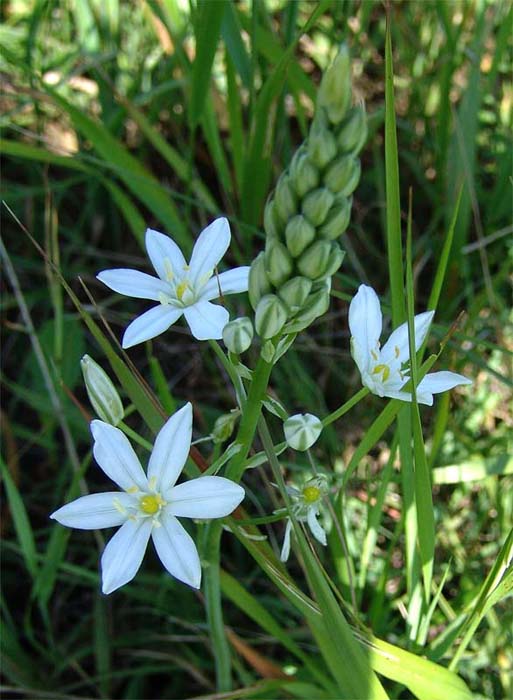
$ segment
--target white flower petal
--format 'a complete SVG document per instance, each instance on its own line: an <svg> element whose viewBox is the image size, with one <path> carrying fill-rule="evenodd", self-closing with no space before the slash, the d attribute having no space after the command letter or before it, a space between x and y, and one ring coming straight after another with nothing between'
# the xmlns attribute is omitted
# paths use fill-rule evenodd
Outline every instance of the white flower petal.
<svg viewBox="0 0 513 700"><path fill-rule="evenodd" d="M161 526L153 529L152 536L157 553L162 563L169 573L181 581L195 588L199 588L201 581L201 566L198 553L193 540L176 518L169 514L166 509L160 520Z"/></svg>
<svg viewBox="0 0 513 700"><path fill-rule="evenodd" d="M317 519L317 513L315 508L312 507L308 509L307 516L307 521L312 534L319 543L326 546L327 542L326 538L326 534L324 530L319 523Z"/></svg>
<svg viewBox="0 0 513 700"><path fill-rule="evenodd" d="M428 374L422 379L417 388L418 393L426 393L437 394L451 389L459 385L467 385L472 384L472 380L467 378L462 375L449 371L441 371Z"/></svg>
<svg viewBox="0 0 513 700"><path fill-rule="evenodd" d="M411 402L413 396L409 392L391 389L384 389L382 396L389 398L396 399L408 402ZM417 396L417 400L421 403L425 403L420 401Z"/></svg>
<svg viewBox="0 0 513 700"><path fill-rule="evenodd" d="M127 520L106 545L101 559L102 579L102 591L107 595L132 580L140 567L154 523L149 517L144 519Z"/></svg>
<svg viewBox="0 0 513 700"><path fill-rule="evenodd" d="M168 508L169 512L176 516L203 519L220 518L229 515L240 503L244 499L245 493L243 488L229 479L216 476L202 476L174 487L166 498L169 502Z"/></svg>
<svg viewBox="0 0 513 700"><path fill-rule="evenodd" d="M404 323L392 332L387 341L382 348L380 358L380 363L392 365L395 362L403 363L410 360L408 330L408 324ZM429 330L434 315L434 311L429 311L416 315L414 319L415 345L416 351L420 348Z"/></svg>
<svg viewBox="0 0 513 700"><path fill-rule="evenodd" d="M148 465L148 480L155 480L155 490L163 492L173 487L185 464L189 453L192 433L192 405L188 402L168 419L157 435Z"/></svg>
<svg viewBox="0 0 513 700"><path fill-rule="evenodd" d="M122 511L133 506L133 497L123 492L107 492L83 496L63 506L49 516L65 526L80 529L97 529L118 526L127 520L127 513Z"/></svg>
<svg viewBox="0 0 513 700"><path fill-rule="evenodd" d="M211 277L203 289L200 296L200 300L208 300L215 299L221 296L236 293L247 292L250 266L245 266L233 269Z"/></svg>
<svg viewBox="0 0 513 700"><path fill-rule="evenodd" d="M290 541L292 525L290 518L287 521L285 530L283 543L280 555L280 560L285 563L288 559L290 554Z"/></svg>
<svg viewBox="0 0 513 700"><path fill-rule="evenodd" d="M175 281L169 277L181 276L188 265L180 249L174 241L168 236L152 229L147 229L145 236L145 243L147 251L153 266L159 277L163 280L168 282Z"/></svg>
<svg viewBox="0 0 513 700"><path fill-rule="evenodd" d="M183 309L170 305L160 305L153 308L134 319L125 330L122 342L122 347L126 349L155 337L167 330L183 314Z"/></svg>
<svg viewBox="0 0 513 700"><path fill-rule="evenodd" d="M132 489L136 485L140 491L147 489L147 480L138 458L126 436L117 428L99 420L93 420L90 426L94 441L93 452L95 459L104 472L117 484L124 490Z"/></svg>
<svg viewBox="0 0 513 700"><path fill-rule="evenodd" d="M231 237L229 224L226 218L222 217L215 220L203 230L195 243L190 262L190 275L192 283L195 289L198 290L207 282L215 268L225 253L229 245Z"/></svg>
<svg viewBox="0 0 513 700"><path fill-rule="evenodd" d="M382 316L379 300L375 292L370 286L360 285L359 290L350 303L349 312L349 326L352 338L352 346L353 356L361 373L367 371L373 359L370 352L378 353L379 343L382 327Z"/></svg>
<svg viewBox="0 0 513 700"><path fill-rule="evenodd" d="M98 274L97 278L111 289L121 294L135 298L140 298L158 301L161 294L169 294L170 290L169 285L158 278L136 270L126 269L113 269L103 271Z"/></svg>
<svg viewBox="0 0 513 700"><path fill-rule="evenodd" d="M207 301L199 301L194 304L184 308L184 314L193 336L199 340L218 339L222 339L222 330L229 320L229 313L224 307L213 304Z"/></svg>

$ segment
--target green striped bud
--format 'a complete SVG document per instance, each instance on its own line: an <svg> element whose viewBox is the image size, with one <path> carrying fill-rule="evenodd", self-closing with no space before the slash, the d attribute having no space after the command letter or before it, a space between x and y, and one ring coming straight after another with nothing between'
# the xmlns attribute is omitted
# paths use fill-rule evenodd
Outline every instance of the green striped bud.
<svg viewBox="0 0 513 700"><path fill-rule="evenodd" d="M287 311L282 301L275 294L268 294L261 298L256 309L255 320L255 327L260 337L264 339L270 339L277 335L283 327L287 319Z"/></svg>
<svg viewBox="0 0 513 700"><path fill-rule="evenodd" d="M335 240L345 231L350 221L352 198L348 199L345 197L337 197L334 204L330 210L327 218L325 222L319 229L319 233L322 238L329 240Z"/></svg>
<svg viewBox="0 0 513 700"><path fill-rule="evenodd" d="M332 123L337 124L341 121L350 105L351 99L351 69L349 52L347 47L344 43L340 48L338 53L334 61L324 74L319 89L317 100L317 106L325 108L329 119Z"/></svg>
<svg viewBox="0 0 513 700"><path fill-rule="evenodd" d="M233 353L238 354L245 352L250 346L252 342L254 332L251 320L247 317L240 317L228 323L224 326L222 334L224 343L229 351Z"/></svg>
<svg viewBox="0 0 513 700"><path fill-rule="evenodd" d="M319 437L323 428L322 423L318 417L312 414L297 414L288 418L283 425L284 433L287 444L293 449L300 451L305 451L313 445Z"/></svg>
<svg viewBox="0 0 513 700"><path fill-rule="evenodd" d="M265 266L265 255L262 251L253 261L250 268L248 284L248 292L251 305L255 309L263 296L271 291L271 285L266 273Z"/></svg>
<svg viewBox="0 0 513 700"><path fill-rule="evenodd" d="M264 228L267 235L275 238L279 238L279 223L277 220L276 212L275 211L274 201L271 197L267 202L265 206L264 213Z"/></svg>
<svg viewBox="0 0 513 700"><path fill-rule="evenodd" d="M316 116L310 130L307 142L308 153L315 165L319 168L323 168L334 158L337 153L337 145L335 137L330 129L327 128L324 117L320 111Z"/></svg>
<svg viewBox="0 0 513 700"><path fill-rule="evenodd" d="M351 152L355 154L359 152L363 146L367 137L367 125L365 112L362 106L357 106L350 111L346 119L342 125L338 133L338 146L345 152Z"/></svg>
<svg viewBox="0 0 513 700"><path fill-rule="evenodd" d="M297 212L297 204L295 195L288 175L284 172L279 179L274 194L274 206L275 212L282 221L285 222Z"/></svg>
<svg viewBox="0 0 513 700"><path fill-rule="evenodd" d="M80 362L85 385L90 402L96 414L101 420L116 427L122 420L124 416L124 409L118 393L114 385L106 372L87 354L82 357Z"/></svg>
<svg viewBox="0 0 513 700"><path fill-rule="evenodd" d="M276 287L280 287L291 275L293 267L292 259L288 251L286 246L275 239L268 239L265 254L265 267L268 279Z"/></svg>
<svg viewBox="0 0 513 700"><path fill-rule="evenodd" d="M337 243L325 240L318 240L307 249L298 260L298 268L301 274L313 280L318 280L333 274L333 268L338 269L344 257L343 253Z"/></svg>
<svg viewBox="0 0 513 700"><path fill-rule="evenodd" d="M304 305L301 311L290 321L285 325L284 332L293 334L301 331L310 325L317 318L323 315L329 307L330 299L331 280L329 278L322 280L321 287L311 294Z"/></svg>
<svg viewBox="0 0 513 700"><path fill-rule="evenodd" d="M296 152L290 165L289 171L291 180L297 194L301 198L308 192L314 189L319 184L319 170L311 163L306 146L302 145Z"/></svg>
<svg viewBox="0 0 513 700"><path fill-rule="evenodd" d="M285 231L286 244L289 252L294 257L298 257L314 239L316 235L315 229L303 215L297 215L288 221Z"/></svg>
<svg viewBox="0 0 513 700"><path fill-rule="evenodd" d="M284 284L278 292L279 296L287 307L290 313L295 313L302 308L312 288L312 281L304 277L296 276Z"/></svg>
<svg viewBox="0 0 513 700"><path fill-rule="evenodd" d="M303 199L302 206L302 212L313 226L318 226L323 223L334 201L334 196L328 188L318 188L311 192Z"/></svg>
<svg viewBox="0 0 513 700"><path fill-rule="evenodd" d="M361 165L359 160L351 155L338 158L329 168L324 176L324 184L331 189L334 193L341 194L347 197L353 192L359 182L361 171Z"/></svg>
<svg viewBox="0 0 513 700"><path fill-rule="evenodd" d="M227 414L223 414L216 419L211 435L213 439L214 444L221 444L230 438L233 433L235 426L241 412L237 409Z"/></svg>

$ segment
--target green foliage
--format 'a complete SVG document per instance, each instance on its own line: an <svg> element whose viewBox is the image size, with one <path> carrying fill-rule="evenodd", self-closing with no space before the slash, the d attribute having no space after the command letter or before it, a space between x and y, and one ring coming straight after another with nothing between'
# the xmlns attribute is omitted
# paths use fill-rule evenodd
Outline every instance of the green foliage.
<svg viewBox="0 0 513 700"><path fill-rule="evenodd" d="M233 697L320 698L349 697L500 698L512 693L511 524L513 517L511 422L513 336L508 283L513 253L511 240L512 8L509 2L390 2L389 33L382 3L357 1L155 2L11 0L3 9L0 67L4 76L2 258L4 266L2 384L3 391L1 476L4 486L1 662L8 692L31 697L159 698L213 696L221 678L238 689ZM264 249L264 202L309 132L322 74L344 42L350 47L356 101L364 100L369 129L351 221L341 240L346 256L332 283L330 312L268 355L276 365L258 359L254 342L241 359L212 346L195 344L180 325L127 355L116 342L135 309L97 284L95 273L109 267L145 267L141 256L146 225L167 232L189 253L197 233L219 212L230 218L233 263L248 264ZM98 557L104 542L101 534L66 530L48 520L48 513L88 489L99 491L106 485L92 458L88 421L93 413L80 377L79 359L86 352L99 361L104 354L126 410L123 428L137 439L140 454L167 417L183 400L194 400L196 438L212 434L217 418L242 405L234 446L210 441L193 448L188 473L204 468L243 479L248 494L241 520L228 520L222 541L220 570L214 568L221 531L200 526L199 549L205 565L207 601L223 599L206 617L203 599L167 576L150 555L136 579L109 598L99 594ZM414 384L435 364L467 373L474 386L437 397L433 409L378 399L360 386L348 348L347 303L361 281L376 287L396 325L424 309L437 309L432 337L417 357ZM285 567L279 559L286 503L280 467L288 483L316 469L331 478L328 548L318 548L296 522L294 530L295 553ZM325 429L309 454L286 451L281 425L285 416L310 411L321 417ZM326 176L340 182L355 164L338 160ZM233 317L251 313L247 299L228 300ZM282 292L288 304L304 296L298 284ZM288 234L296 239L309 236L296 220ZM255 454L246 452L259 425ZM256 278L257 296L271 292Z"/></svg>

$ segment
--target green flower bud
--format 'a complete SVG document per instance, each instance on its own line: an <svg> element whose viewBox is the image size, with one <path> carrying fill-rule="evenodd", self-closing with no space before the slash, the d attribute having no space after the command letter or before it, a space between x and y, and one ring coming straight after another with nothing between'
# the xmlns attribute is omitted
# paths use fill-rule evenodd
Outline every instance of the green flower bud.
<svg viewBox="0 0 513 700"><path fill-rule="evenodd" d="M328 188L317 188L311 192L303 199L302 206L302 212L313 226L318 226L323 223L334 201L334 196Z"/></svg>
<svg viewBox="0 0 513 700"><path fill-rule="evenodd" d="M254 334L252 322L248 317L241 317L230 322L225 325L222 332L223 340L228 350L233 353L238 354L245 352L250 347Z"/></svg>
<svg viewBox="0 0 513 700"><path fill-rule="evenodd" d="M291 279L282 286L278 293L283 302L284 302L291 313L294 313L300 309L304 304L312 288L312 281L304 277L297 276Z"/></svg>
<svg viewBox="0 0 513 700"><path fill-rule="evenodd" d="M320 111L316 116L310 130L307 142L308 154L315 165L319 168L324 168L335 156L337 152L337 145L335 137L332 132L327 126L325 118Z"/></svg>
<svg viewBox="0 0 513 700"><path fill-rule="evenodd" d="M235 426L235 424L239 417L240 411L237 409L227 414L223 414L216 419L211 435L215 444L219 444L224 442L230 438L233 433Z"/></svg>
<svg viewBox="0 0 513 700"><path fill-rule="evenodd" d="M345 231L349 223L350 219L352 200L342 196L336 198L335 202L328 214L326 221L319 229L319 235L323 238L329 240L335 240Z"/></svg>
<svg viewBox="0 0 513 700"><path fill-rule="evenodd" d="M338 143L343 152L351 152L355 154L359 152L363 146L367 137L367 124L365 111L362 106L357 106L350 111L346 119L342 125L338 133Z"/></svg>
<svg viewBox="0 0 513 700"><path fill-rule="evenodd" d="M329 309L331 282L330 278L326 278L321 284L320 288L317 288L315 292L311 293L300 312L289 322L285 325L284 332L294 334L298 333L309 326L316 319L324 314Z"/></svg>
<svg viewBox="0 0 513 700"><path fill-rule="evenodd" d="M296 152L292 160L289 170L291 181L298 196L301 198L308 192L317 187L319 180L319 171L310 160L306 146L302 145Z"/></svg>
<svg viewBox="0 0 513 700"><path fill-rule="evenodd" d="M288 221L285 231L285 237L288 250L293 257L298 257L314 239L316 235L315 229L303 215L297 215Z"/></svg>
<svg viewBox="0 0 513 700"><path fill-rule="evenodd" d="M333 268L338 269L343 259L343 254L338 244L325 240L318 240L307 249L298 260L298 268L302 275L313 280L318 280L327 276L331 276Z"/></svg>
<svg viewBox="0 0 513 700"><path fill-rule="evenodd" d="M346 45L342 45L335 59L332 64L324 74L319 89L317 100L317 106L325 108L329 119L332 123L337 124L342 120L350 104L351 98L351 70L349 52Z"/></svg>
<svg viewBox="0 0 513 700"><path fill-rule="evenodd" d="M275 210L274 199L272 198L267 201L265 206L264 213L264 228L267 235L272 237L279 238L279 221L278 223Z"/></svg>
<svg viewBox="0 0 513 700"><path fill-rule="evenodd" d="M275 239L268 239L265 254L265 267L268 279L275 287L279 287L289 278L293 268L292 259L285 245L279 242Z"/></svg>
<svg viewBox="0 0 513 700"><path fill-rule="evenodd" d="M285 222L297 212L297 204L295 195L288 174L284 172L279 179L274 194L274 208L275 212L282 221Z"/></svg>
<svg viewBox="0 0 513 700"><path fill-rule="evenodd" d="M118 393L114 385L104 370L88 355L84 355L80 362L87 393L91 404L96 414L101 420L116 427L122 420L124 415L124 411L122 403Z"/></svg>
<svg viewBox="0 0 513 700"><path fill-rule="evenodd" d="M324 184L331 189L331 191L337 194L342 194L347 197L353 192L357 185L361 174L361 165L359 159L355 158L351 155L338 158L329 168L324 177Z"/></svg>
<svg viewBox="0 0 513 700"><path fill-rule="evenodd" d="M322 431L322 423L318 417L312 414L297 414L287 419L283 425L285 438L288 445L292 448L299 451L305 451L309 448L316 442Z"/></svg>
<svg viewBox="0 0 513 700"><path fill-rule="evenodd" d="M262 251L253 261L250 268L248 284L248 290L250 302L254 310L263 296L271 291L271 285L265 269L265 255Z"/></svg>
<svg viewBox="0 0 513 700"><path fill-rule="evenodd" d="M266 339L272 338L280 332L284 325L287 319L287 313L286 308L281 300L275 294L268 294L261 298L256 309L255 320L255 327L261 338Z"/></svg>

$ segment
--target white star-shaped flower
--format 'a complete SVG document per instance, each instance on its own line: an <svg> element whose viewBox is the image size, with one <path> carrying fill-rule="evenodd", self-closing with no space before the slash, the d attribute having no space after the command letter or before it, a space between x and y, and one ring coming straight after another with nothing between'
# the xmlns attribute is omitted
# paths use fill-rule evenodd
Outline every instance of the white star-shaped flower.
<svg viewBox="0 0 513 700"><path fill-rule="evenodd" d="M394 398L411 402L411 393L402 390L410 378L408 365L410 358L407 322L403 324L393 331L385 345L381 349L379 340L382 329L382 316L379 299L374 290L367 285L360 285L357 293L352 299L349 310L349 325L351 333L351 352L360 372L363 384L373 393L383 397ZM458 386L472 384L471 380L459 374L447 370L428 374L419 382L416 392L418 403L433 405L433 394L440 393ZM414 316L415 344L416 352L420 347L426 337L434 315L434 311L428 311Z"/></svg>
<svg viewBox="0 0 513 700"><path fill-rule="evenodd" d="M328 491L326 478L321 475L306 482L301 490L293 486L286 486L287 492L291 500L291 505L292 511L296 519L302 522L306 521L312 534L317 541L325 547L327 543L326 534L317 517L322 504L322 500ZM290 542L292 527L292 522L289 517L287 520L282 548L280 556L280 561L285 562L288 560L290 552Z"/></svg>
<svg viewBox="0 0 513 700"><path fill-rule="evenodd" d="M229 294L248 291L249 266L240 267L215 275L214 271L229 246L231 235L227 218L218 218L202 231L195 244L189 265L176 243L169 237L152 229L146 230L145 243L149 257L158 277L130 269L113 269L100 272L97 277L112 290L128 296L156 301L160 303L138 317L127 327L122 340L122 348L128 348L155 337L165 331L184 314L194 337L199 340L218 339L222 338L222 331L229 319L228 311L223 307L209 302L213 299Z"/></svg>
<svg viewBox="0 0 513 700"><path fill-rule="evenodd" d="M181 581L197 589L201 581L201 565L196 547L191 537L179 522L177 517L208 519L224 517L231 513L244 498L245 492L241 486L223 477L203 476L175 485L189 454L192 431L192 405L188 403L167 421L158 434L150 458L146 475L127 437L120 430L99 420L92 421L91 428L94 439L94 456L101 469L123 490L83 496L57 510L50 517L66 526L81 529L94 529L121 526L105 547L101 560L102 589L107 595L132 580L140 567L150 536L161 561L169 573Z"/></svg>

